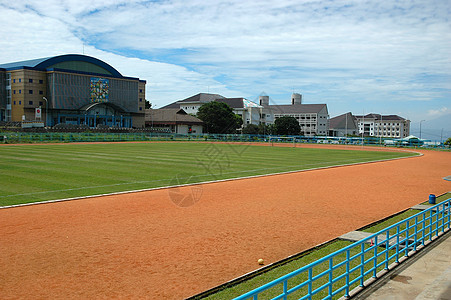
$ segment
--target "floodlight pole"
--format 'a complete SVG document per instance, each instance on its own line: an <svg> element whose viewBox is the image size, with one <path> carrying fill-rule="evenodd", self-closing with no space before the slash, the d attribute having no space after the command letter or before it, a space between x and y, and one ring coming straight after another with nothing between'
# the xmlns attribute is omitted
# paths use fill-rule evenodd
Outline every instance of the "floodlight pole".
<svg viewBox="0 0 451 300"><path fill-rule="evenodd" d="M47 127L48 111L48 99L46 97L42 97L44 101L45 99L46 103L46 108L45 106L46 110L46 114L45 123L45 127Z"/></svg>
<svg viewBox="0 0 451 300"><path fill-rule="evenodd" d="M347 116L347 112L346 114L345 117L346 115L345 128L345 143L347 143L347 129L348 125L347 121L348 123Z"/></svg>
<svg viewBox="0 0 451 300"><path fill-rule="evenodd" d="M382 131L383 133L382 128L383 123L382 125L383 119L382 113L380 116L381 116L381 120L379 128L381 129L381 133L379 134L380 136L380 147L382 144L382 134L383 136Z"/></svg>
<svg viewBox="0 0 451 300"><path fill-rule="evenodd" d="M424 121L426 120L421 120L420 123L420 141L422 137L421 133L422 131L421 132L422 127L423 126L421 126L423 121Z"/></svg>

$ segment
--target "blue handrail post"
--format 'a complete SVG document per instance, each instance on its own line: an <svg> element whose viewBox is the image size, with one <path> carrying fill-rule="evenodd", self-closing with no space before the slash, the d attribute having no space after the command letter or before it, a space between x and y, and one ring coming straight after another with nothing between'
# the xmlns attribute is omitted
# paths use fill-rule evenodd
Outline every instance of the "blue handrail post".
<svg viewBox="0 0 451 300"><path fill-rule="evenodd" d="M284 281L283 284L283 292L284 296L283 299L286 300L287 300L288 284L288 279Z"/></svg>
<svg viewBox="0 0 451 300"><path fill-rule="evenodd" d="M309 299L311 299L312 293L312 276L313 278L312 274L313 272L312 268L309 268L308 271L308 293Z"/></svg>
<svg viewBox="0 0 451 300"><path fill-rule="evenodd" d="M409 224L409 220L407 220L406 223L406 230L405 247L405 256L408 257L409 247L409 228L410 230Z"/></svg>
<svg viewBox="0 0 451 300"><path fill-rule="evenodd" d="M436 236L438 236L439 230L438 231L439 221L439 209L438 206L435 214L436 216Z"/></svg>
<svg viewBox="0 0 451 300"><path fill-rule="evenodd" d="M426 227L425 218L426 217L425 214L422 214L422 239L421 237L422 246L424 246L425 242L425 232L426 228L424 227Z"/></svg>
<svg viewBox="0 0 451 300"><path fill-rule="evenodd" d="M415 216L415 230L414 235L415 233L414 238L414 251L417 251L417 242L418 236L417 238L418 232L418 216Z"/></svg>
<svg viewBox="0 0 451 300"><path fill-rule="evenodd" d="M451 209L450 205L451 206L449 202L447 205L446 213L447 219L447 223L445 223L449 226L448 227L450 226L451 218L451 214L450 207ZM445 211L445 204L443 204L443 208L444 206L443 210Z"/></svg>
<svg viewBox="0 0 451 300"><path fill-rule="evenodd" d="M364 287L364 267L365 261L364 254L365 244L363 243L361 243L361 260L360 277L360 287Z"/></svg>
<svg viewBox="0 0 451 300"><path fill-rule="evenodd" d="M333 255L329 260L329 280L328 293L330 297L332 296L332 292L333 276Z"/></svg>
<svg viewBox="0 0 451 300"><path fill-rule="evenodd" d="M399 263L399 242L400 238L399 233L399 225L397 225L396 228L396 237L397 241L396 246L396 263Z"/></svg>
<svg viewBox="0 0 451 300"><path fill-rule="evenodd" d="M386 230L386 248L385 252L386 250L385 265L385 270L388 270L389 269L388 265L389 267L389 251L390 247L389 242L390 237L389 234L389 230Z"/></svg>
<svg viewBox="0 0 451 300"><path fill-rule="evenodd" d="M377 267L378 249L378 236L376 235L374 239L374 245L373 243L374 249L374 263L373 278L377 278Z"/></svg>
<svg viewBox="0 0 451 300"><path fill-rule="evenodd" d="M345 293L345 297L348 298L349 296L349 279L350 261L350 251L348 248L346 251L346 282Z"/></svg>
<svg viewBox="0 0 451 300"><path fill-rule="evenodd" d="M432 226L433 222L433 213L431 209L430 212L430 220L428 228L429 226L429 239L431 242L433 233L432 227L433 228Z"/></svg>

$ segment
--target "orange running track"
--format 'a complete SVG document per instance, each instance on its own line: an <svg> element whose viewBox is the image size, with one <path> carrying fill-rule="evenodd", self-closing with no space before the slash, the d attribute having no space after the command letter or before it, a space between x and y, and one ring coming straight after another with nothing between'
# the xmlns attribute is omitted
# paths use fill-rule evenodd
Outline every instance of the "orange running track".
<svg viewBox="0 0 451 300"><path fill-rule="evenodd" d="M1 299L18 298L126 298L177 299L188 297L258 268L257 259L264 258L266 263L272 263L424 201L430 193L439 194L450 191L451 183L441 178L451 175L451 152L421 151L425 156L391 161L208 184L175 190L167 189L57 203L0 209L0 295ZM169 195L188 195L194 192L202 195L199 201L187 208L174 205Z"/></svg>

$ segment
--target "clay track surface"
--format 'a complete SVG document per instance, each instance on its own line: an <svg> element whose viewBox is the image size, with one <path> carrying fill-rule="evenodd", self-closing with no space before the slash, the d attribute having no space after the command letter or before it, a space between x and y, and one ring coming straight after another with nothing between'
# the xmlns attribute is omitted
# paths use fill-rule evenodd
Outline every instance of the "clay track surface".
<svg viewBox="0 0 451 300"><path fill-rule="evenodd" d="M26 298L121 298L178 299L188 297L258 268L257 259L264 258L266 263L274 262L427 200L429 193L440 194L451 190L451 183L441 178L451 175L451 152L422 151L423 156L398 160L223 182L200 185L202 196L194 205L182 208L171 202L170 193L191 195L194 187L168 189L47 204L4 209L0 209L0 297L4 299Z"/></svg>

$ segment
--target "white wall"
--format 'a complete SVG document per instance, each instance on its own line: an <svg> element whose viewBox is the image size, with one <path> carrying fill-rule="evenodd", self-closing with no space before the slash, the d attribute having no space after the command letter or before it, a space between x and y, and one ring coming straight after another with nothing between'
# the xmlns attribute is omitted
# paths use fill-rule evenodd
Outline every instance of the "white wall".
<svg viewBox="0 0 451 300"><path fill-rule="evenodd" d="M197 114L198 111L201 105L205 104L203 103L180 103L180 108L184 110L187 114Z"/></svg>
<svg viewBox="0 0 451 300"><path fill-rule="evenodd" d="M189 134L189 126L187 125L177 125L177 133L180 134ZM203 127L200 125L191 125L191 130L192 128L191 134L202 134L203 132Z"/></svg>

